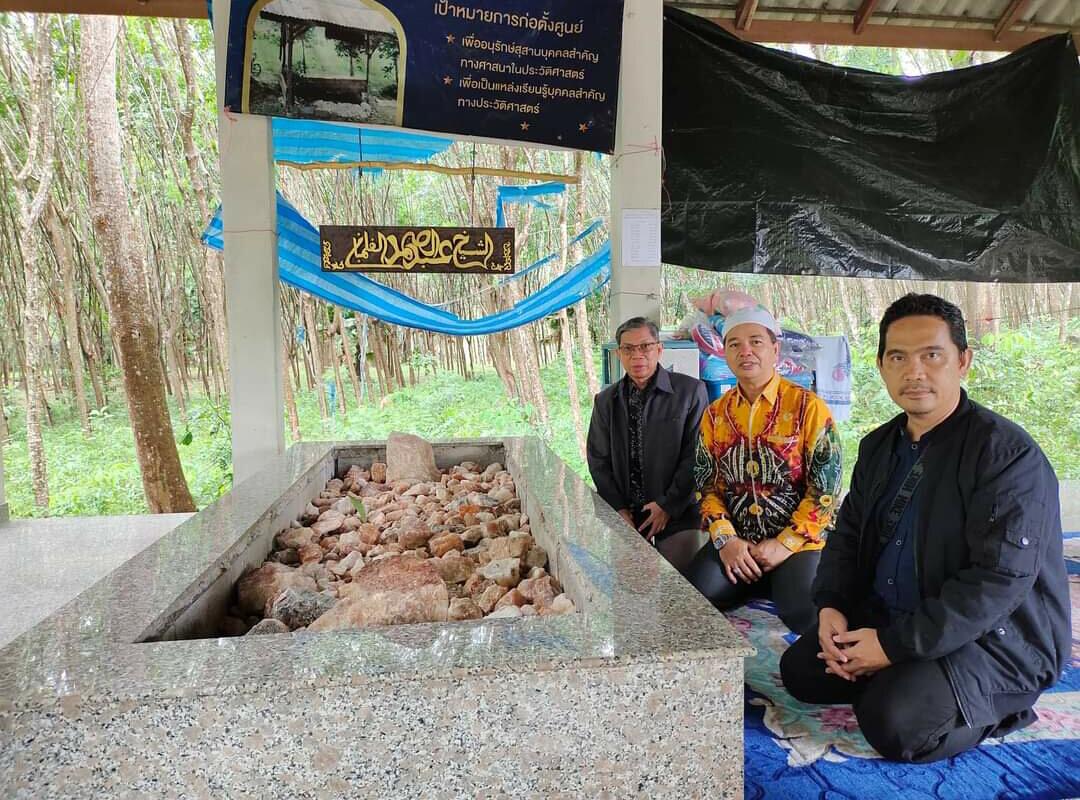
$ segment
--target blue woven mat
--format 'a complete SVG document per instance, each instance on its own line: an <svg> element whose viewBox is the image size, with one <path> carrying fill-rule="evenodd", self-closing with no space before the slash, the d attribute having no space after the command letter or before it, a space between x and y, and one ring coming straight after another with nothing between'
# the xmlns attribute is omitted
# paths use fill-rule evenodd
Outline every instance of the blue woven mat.
<svg viewBox="0 0 1080 800"><path fill-rule="evenodd" d="M810 706L794 700L781 687L778 668L780 654L795 638L779 620L771 603L759 600L727 614L730 621L752 641L759 653L746 661L745 740L745 797L757 800L817 798L824 800L973 800L994 799L1057 800L1080 797L1080 533L1066 535L1066 560L1069 567L1073 614L1073 657L1060 682L1042 697L1036 707L1040 720L1030 727L999 740L989 740L976 749L948 761L930 765L905 765L886 762L879 758L859 732L850 706Z"/></svg>

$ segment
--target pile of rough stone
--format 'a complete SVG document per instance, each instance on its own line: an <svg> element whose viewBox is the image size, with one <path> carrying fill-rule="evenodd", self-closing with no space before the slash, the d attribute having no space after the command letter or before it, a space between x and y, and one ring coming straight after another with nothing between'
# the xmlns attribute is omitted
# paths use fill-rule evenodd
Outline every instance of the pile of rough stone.
<svg viewBox="0 0 1080 800"><path fill-rule="evenodd" d="M381 625L554 615L576 610L554 577L546 572L548 555L532 538L527 516L522 514L511 475L498 462L483 468L468 461L442 472L436 468L430 445L418 438L394 433L388 442L387 463L373 463L368 470L353 465L342 479L332 479L291 527L277 534L269 559L238 582L236 601L221 629L224 635L275 633L299 630L326 631Z"/></svg>

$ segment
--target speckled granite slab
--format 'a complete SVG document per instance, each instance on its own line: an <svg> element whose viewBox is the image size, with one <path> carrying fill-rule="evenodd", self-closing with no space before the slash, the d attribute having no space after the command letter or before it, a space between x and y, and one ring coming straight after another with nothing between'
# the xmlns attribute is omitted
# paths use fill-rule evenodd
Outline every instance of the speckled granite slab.
<svg viewBox="0 0 1080 800"><path fill-rule="evenodd" d="M1080 531L1080 481L1072 480L1062 480L1060 484L1060 501L1063 529L1066 532Z"/></svg>
<svg viewBox="0 0 1080 800"><path fill-rule="evenodd" d="M5 612L0 618L0 648L35 625L192 515L176 514L28 519L16 519L0 525L0 564L5 564L6 578L0 585L0 606Z"/></svg>
<svg viewBox="0 0 1080 800"><path fill-rule="evenodd" d="M212 583L255 538L294 512L297 487L319 486L334 469L334 444L300 444L204 511L189 519L0 652L0 797L315 797L684 796L737 797L742 795L742 659L752 648L711 606L540 442L534 439L504 439L505 463L516 479L525 510L582 613L558 617L402 626L347 632L139 643L179 609L179 599Z"/></svg>

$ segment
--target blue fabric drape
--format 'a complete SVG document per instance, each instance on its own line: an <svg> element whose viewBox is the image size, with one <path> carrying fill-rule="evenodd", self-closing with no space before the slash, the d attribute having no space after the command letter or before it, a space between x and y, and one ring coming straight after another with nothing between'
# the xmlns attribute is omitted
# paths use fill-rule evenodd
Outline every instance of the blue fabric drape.
<svg viewBox="0 0 1080 800"><path fill-rule="evenodd" d="M546 210L552 210L552 206L537 199L539 197L565 193L566 184L559 182L548 182L539 184L525 185L502 185L497 188L496 201L496 227L505 227L505 214L504 207L505 203L524 203L531 204Z"/></svg>
<svg viewBox="0 0 1080 800"><path fill-rule="evenodd" d="M532 272L550 263L558 257L558 253L552 253L510 276L501 279L497 282L501 285L521 279ZM582 240L595 231L601 226L603 221L600 219L595 220L579 233L568 241L568 247L572 246Z"/></svg>
<svg viewBox="0 0 1080 800"><path fill-rule="evenodd" d="M576 303L602 287L610 278L610 243L605 241L597 251L538 291L518 302L513 308L482 318L469 320L412 298L362 275L331 273L321 271L320 240L318 230L278 193L277 199L279 275L282 281L335 304L394 324L450 335L484 335L508 330L540 319ZM216 249L224 249L222 219L220 206L201 238L205 244ZM596 222L578 237L594 231L600 222Z"/></svg>
<svg viewBox="0 0 1080 800"><path fill-rule="evenodd" d="M272 118L272 129L274 160L303 165L327 165L370 161L422 163L449 148L453 140L447 137L406 132L393 128L362 128L346 124L307 120Z"/></svg>

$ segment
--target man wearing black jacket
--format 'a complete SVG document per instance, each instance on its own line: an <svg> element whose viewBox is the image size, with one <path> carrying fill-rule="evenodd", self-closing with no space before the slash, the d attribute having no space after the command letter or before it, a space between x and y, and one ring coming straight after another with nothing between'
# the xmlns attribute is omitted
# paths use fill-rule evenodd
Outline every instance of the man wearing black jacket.
<svg viewBox="0 0 1080 800"><path fill-rule="evenodd" d="M600 392L595 398L587 443L587 461L598 495L648 540L701 525L695 493L693 465L701 419L709 400L703 383L694 378L665 370L659 363L663 350L656 324L644 317L633 317L619 326L615 337L625 376Z"/></svg>
<svg viewBox="0 0 1080 800"><path fill-rule="evenodd" d="M811 703L851 703L867 741L886 759L926 763L950 757L977 745L988 736L1000 736L1032 723L1036 698L1059 678L1071 646L1070 604L1064 563L1057 479L1043 453L1023 428L969 400L960 385L972 362L959 308L935 296L909 294L888 308L879 327L878 367L891 397L905 412L862 439L851 486L824 550L812 592L819 611L818 625L783 653L780 676L795 698Z"/></svg>

